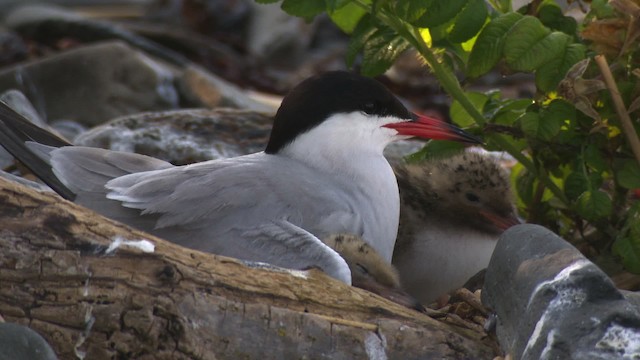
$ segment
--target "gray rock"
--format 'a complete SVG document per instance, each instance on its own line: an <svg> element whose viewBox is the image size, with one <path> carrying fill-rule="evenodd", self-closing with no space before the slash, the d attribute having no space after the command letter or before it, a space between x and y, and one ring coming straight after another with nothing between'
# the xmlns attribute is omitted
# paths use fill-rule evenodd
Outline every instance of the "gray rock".
<svg viewBox="0 0 640 360"><path fill-rule="evenodd" d="M0 72L0 92L9 89L20 89L35 103L41 114L45 114L48 119L66 119L89 125L96 125L118 116L145 111L170 109L178 106L178 96L173 84L173 73L169 68L153 60L143 53L119 41L113 41L74 49L46 58L8 68Z"/></svg>
<svg viewBox="0 0 640 360"><path fill-rule="evenodd" d="M0 323L0 360L54 360L58 358L50 346L43 337L33 330L25 326L12 323Z"/></svg>
<svg viewBox="0 0 640 360"><path fill-rule="evenodd" d="M209 160L239 156L264 150L268 140L272 124L272 117L260 112L226 108L210 109L190 109L144 113L121 117L79 135L73 142L77 145L103 148L120 151L139 153L158 158L179 165ZM419 142L401 141L388 146L384 155L393 159L397 159L419 149L423 145Z"/></svg>
<svg viewBox="0 0 640 360"><path fill-rule="evenodd" d="M272 118L264 114L251 111L221 108L212 110L197 109L138 114L119 118L89 131L76 138L74 143L78 145L106 148L114 150L139 153L162 159L175 164L184 164L214 159L239 156L263 150L266 144L272 124Z"/></svg>
<svg viewBox="0 0 640 360"><path fill-rule="evenodd" d="M197 66L186 66L177 80L177 86L182 96L190 103L198 107L206 107L210 108L219 107L229 107L271 113L275 113L275 108L263 102L258 101L247 95L243 90L221 78Z"/></svg>
<svg viewBox="0 0 640 360"><path fill-rule="evenodd" d="M109 40L121 40L126 43L156 57L178 66L186 65L189 61L182 55L159 45L143 37L139 36L112 22L86 18L65 8L46 4L25 4L25 0L21 0L21 6L12 7L5 17L5 25L29 38L47 43L53 39L68 38L76 39L86 43ZM113 1L105 1L112 5Z"/></svg>
<svg viewBox="0 0 640 360"><path fill-rule="evenodd" d="M254 4L251 18L249 22L247 38L247 49L252 56L265 63L279 65L283 67L289 67L296 66L303 60L303 56L311 43L313 27L300 18L290 16L281 10L279 2L271 4Z"/></svg>
<svg viewBox="0 0 640 360"><path fill-rule="evenodd" d="M526 224L513 227L502 235L497 245L486 273L485 284L482 294L483 303L495 311L498 319L496 331L499 341L505 352L518 359L640 359L640 312L615 287L612 281L599 268L584 257L578 250L546 228L537 225Z"/></svg>

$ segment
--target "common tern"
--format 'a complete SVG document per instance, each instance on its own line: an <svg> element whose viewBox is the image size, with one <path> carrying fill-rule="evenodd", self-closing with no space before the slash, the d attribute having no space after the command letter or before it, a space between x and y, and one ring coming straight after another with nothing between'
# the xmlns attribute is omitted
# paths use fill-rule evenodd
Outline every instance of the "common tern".
<svg viewBox="0 0 640 360"><path fill-rule="evenodd" d="M265 151L238 157L178 166L146 156L94 148L73 146L28 122L5 105L0 106L0 144L58 193L104 215L184 246L203 251L295 269L319 267L331 276L350 284L351 276L345 261L333 250L319 240L332 234L345 233L358 235L376 250L385 261L391 262L399 219L399 193L393 170L382 154L386 145L393 141L413 137L454 140L475 143L480 141L458 128L434 118L413 114L381 84L374 80L348 72L336 71L314 76L297 85L284 99L275 116L273 128Z"/></svg>
<svg viewBox="0 0 640 360"><path fill-rule="evenodd" d="M471 277L487 266L499 236L506 229L520 222L516 212L507 173L496 161L487 156L473 152L465 152L449 158L432 160L416 164L402 164L394 165L401 195L400 226L392 263L397 267L405 290L424 304L434 302L439 296L461 287Z"/></svg>

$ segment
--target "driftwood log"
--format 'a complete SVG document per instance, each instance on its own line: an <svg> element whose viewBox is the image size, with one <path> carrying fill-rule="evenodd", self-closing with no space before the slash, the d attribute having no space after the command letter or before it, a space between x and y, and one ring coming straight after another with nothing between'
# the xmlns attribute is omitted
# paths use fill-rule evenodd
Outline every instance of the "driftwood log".
<svg viewBox="0 0 640 360"><path fill-rule="evenodd" d="M61 359L188 359L441 359L491 359L495 353L481 334L440 322L420 313L402 307L366 291L350 287L332 279L317 270L290 272L248 266L237 260L184 248L110 220L52 194L39 192L0 178L0 315L7 321L27 325L44 336ZM155 248L145 250L127 243L147 239ZM126 241L113 250L115 239Z"/></svg>

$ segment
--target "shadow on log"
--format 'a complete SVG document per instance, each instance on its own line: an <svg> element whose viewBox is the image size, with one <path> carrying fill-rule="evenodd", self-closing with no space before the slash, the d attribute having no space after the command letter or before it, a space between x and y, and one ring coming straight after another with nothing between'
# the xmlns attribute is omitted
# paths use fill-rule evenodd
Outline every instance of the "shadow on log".
<svg viewBox="0 0 640 360"><path fill-rule="evenodd" d="M322 359L402 359L455 358L492 359L493 351L481 334L442 323L365 291L347 286L328 277L319 271L290 272L248 267L236 260L183 248L110 220L52 194L42 193L0 178L0 315L7 321L27 325L45 337L61 359L109 359L126 358L149 359ZM151 252L126 244L143 238L156 246ZM115 239L125 240L116 250L108 249Z"/></svg>

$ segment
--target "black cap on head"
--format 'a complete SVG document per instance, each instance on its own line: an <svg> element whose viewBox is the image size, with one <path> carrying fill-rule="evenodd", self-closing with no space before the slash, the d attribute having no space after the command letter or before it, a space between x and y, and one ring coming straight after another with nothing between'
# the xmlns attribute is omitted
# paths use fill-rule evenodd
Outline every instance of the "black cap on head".
<svg viewBox="0 0 640 360"><path fill-rule="evenodd" d="M293 141L298 135L310 130L332 115L339 113L347 113L358 111L373 115L386 116L393 116L404 119L411 119L412 115L393 94L377 81L352 73L344 71L333 71L310 77L299 84L283 99L282 103L275 116L273 128L265 152L271 154L277 153L285 146Z"/></svg>

